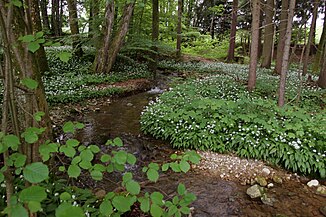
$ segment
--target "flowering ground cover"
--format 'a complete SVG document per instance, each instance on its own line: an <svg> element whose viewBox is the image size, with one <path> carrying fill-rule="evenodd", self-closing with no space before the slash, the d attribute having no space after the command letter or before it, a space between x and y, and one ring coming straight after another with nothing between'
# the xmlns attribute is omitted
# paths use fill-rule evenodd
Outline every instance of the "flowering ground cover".
<svg viewBox="0 0 326 217"><path fill-rule="evenodd" d="M272 75L270 70L259 70L257 74L257 88L252 94L247 91L244 82L247 78L248 67L243 65L218 63L207 64L197 63L182 63L162 62L161 68L165 67L171 70L195 71L208 76L203 79L189 80L182 84L176 85L148 105L145 109L141 118L142 130L146 133L151 134L155 137L170 140L173 146L177 148L188 149L211 150L219 152L234 152L243 157L261 159L283 166L288 169L302 173L325 177L326 159L326 113L322 107L325 103L325 91L314 86L303 85L300 101L296 100L299 87L299 83L296 70L290 70L288 76L287 103L282 109L276 106L277 99L278 77Z"/></svg>

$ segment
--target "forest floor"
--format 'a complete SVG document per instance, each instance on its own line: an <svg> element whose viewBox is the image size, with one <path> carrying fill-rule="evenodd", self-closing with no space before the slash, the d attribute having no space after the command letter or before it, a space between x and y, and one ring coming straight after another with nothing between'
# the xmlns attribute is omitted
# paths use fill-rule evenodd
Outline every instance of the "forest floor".
<svg viewBox="0 0 326 217"><path fill-rule="evenodd" d="M261 161L242 159L232 154L228 155L209 152L198 152L202 157L201 163L193 167L188 174L174 174L170 173L152 187L163 192L168 196L172 196L178 183L183 182L189 191L197 194L197 199L192 205L193 209L192 216L202 217L207 216L246 216L250 217L279 216L296 216L300 217L319 216L326 216L326 192L317 192L317 187L308 187L307 182L311 179L286 171L281 168L270 165ZM151 162L152 160L164 162L174 150L165 142L144 135L140 132L139 117L143 107L156 95L140 94L135 94L149 89L154 84L148 79L136 79L114 84L114 86L123 87L129 90L120 97L92 99L79 103L54 106L51 111L51 116L56 126L60 126L62 122L69 120L85 121L87 126L93 129L92 135L77 135L82 141L93 136L96 142L103 143L105 139L117 136L121 137L126 145L134 151L135 146L139 146L138 155L142 162ZM252 199L246 194L247 189L257 183L264 186L265 192L262 198ZM185 57L189 61L213 61L208 59ZM96 191L100 189L109 190L105 182L96 186ZM319 180L320 185L326 185L326 180ZM108 88L103 83L99 88Z"/></svg>

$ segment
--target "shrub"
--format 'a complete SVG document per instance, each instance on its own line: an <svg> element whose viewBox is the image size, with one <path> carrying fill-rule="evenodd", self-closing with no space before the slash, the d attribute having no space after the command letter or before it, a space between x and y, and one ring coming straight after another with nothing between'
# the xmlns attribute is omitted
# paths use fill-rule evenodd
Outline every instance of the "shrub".
<svg viewBox="0 0 326 217"><path fill-rule="evenodd" d="M321 177L325 177L326 159L326 126L325 111L318 110L313 98L307 105L304 101L302 108L287 104L283 109L276 106L274 86L270 86L276 78L268 82L264 79L258 80L257 91L250 94L245 90L245 86L233 79L236 75L240 81L244 72L239 65L228 65L229 75L218 75L207 78L190 81L175 87L161 95L155 102L151 102L144 111L141 118L141 127L143 131L156 137L170 140L175 148L209 150L220 152L235 152L240 156L265 160L275 164L279 164L290 170L308 174L318 173ZM323 92L319 89L304 90L304 96ZM292 86L294 81L290 79L288 83L291 97L291 89L297 88ZM312 103L314 108L307 109ZM235 68L240 68L236 71L231 71ZM318 99L323 98L320 94Z"/></svg>

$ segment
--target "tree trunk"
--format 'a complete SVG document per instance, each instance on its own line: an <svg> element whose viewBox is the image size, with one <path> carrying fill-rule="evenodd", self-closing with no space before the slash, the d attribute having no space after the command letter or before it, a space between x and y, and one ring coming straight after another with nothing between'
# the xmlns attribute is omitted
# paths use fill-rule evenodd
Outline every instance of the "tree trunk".
<svg viewBox="0 0 326 217"><path fill-rule="evenodd" d="M60 36L61 34L61 30L60 13L60 0L52 0L52 5L51 12L52 10L51 19L51 23L52 31L54 34L54 36Z"/></svg>
<svg viewBox="0 0 326 217"><path fill-rule="evenodd" d="M282 60L284 52L284 48L285 36L287 25L289 4L289 0L282 0L282 6L280 18L280 23L278 31L279 31L279 36L278 41L276 63L274 71L275 74L281 74L282 66Z"/></svg>
<svg viewBox="0 0 326 217"><path fill-rule="evenodd" d="M326 88L326 44L324 44L323 55L323 63L321 68L319 77L317 81L318 86L324 89Z"/></svg>
<svg viewBox="0 0 326 217"><path fill-rule="evenodd" d="M314 44L314 38L315 34L314 34L316 27L316 23L318 15L318 9L320 0L315 0L313 4L314 5L313 8L312 22L311 23L309 35L307 44L306 46L304 59L303 66L303 75L306 75L308 70L308 65L311 48L311 45Z"/></svg>
<svg viewBox="0 0 326 217"><path fill-rule="evenodd" d="M78 17L77 12L77 4L76 0L67 0L69 13L69 21L72 38L72 42L73 52L74 55L79 58L82 57L83 53L83 52L80 39L79 36Z"/></svg>
<svg viewBox="0 0 326 217"><path fill-rule="evenodd" d="M266 4L265 5L265 22L264 41L263 47L262 60L261 67L265 68L269 68L271 67L273 46L274 42L273 43L274 37L274 25L273 21L274 11L274 0L267 0Z"/></svg>
<svg viewBox="0 0 326 217"><path fill-rule="evenodd" d="M49 17L47 11L47 7L48 1L46 0L40 0L40 4L42 20L43 24L43 29L48 35L50 30L50 26Z"/></svg>
<svg viewBox="0 0 326 217"><path fill-rule="evenodd" d="M252 22L251 37L252 39L250 53L250 61L249 72L248 85L247 87L249 91L253 91L255 87L256 83L256 73L258 57L259 38L260 8L260 1L258 0L253 0L252 3Z"/></svg>
<svg viewBox="0 0 326 217"><path fill-rule="evenodd" d="M34 34L38 32L42 31L42 29L40 13L39 7L38 0L32 0L31 2L31 6L30 10L31 12L31 16L33 28L33 32ZM45 72L50 70L49 68L47 59L46 54L44 48L42 44L40 44L40 48L36 51L36 54L37 58L36 58L39 69L42 74Z"/></svg>
<svg viewBox="0 0 326 217"><path fill-rule="evenodd" d="M227 61L229 62L233 62L234 60L235 46L236 38L236 34L237 18L238 4L238 0L233 0L232 17L231 29L230 36L230 40L228 54Z"/></svg>
<svg viewBox="0 0 326 217"><path fill-rule="evenodd" d="M157 0L152 0L152 40L153 44L152 49L154 51L153 58L154 62L151 63L151 69L153 73L153 77L154 79L156 78L157 62L157 55L158 49L157 45L159 36L159 1Z"/></svg>
<svg viewBox="0 0 326 217"><path fill-rule="evenodd" d="M106 13L107 21L106 31L104 36L104 40L103 47L99 51L95 60L95 72L102 73L109 73L111 70L116 59L118 53L121 48L124 39L128 31L128 29L131 18L135 4L135 1L126 4L124 8L122 17L117 31L112 40L111 39L111 35L112 27L114 20L114 14L113 12L114 8L113 1L110 1L108 4Z"/></svg>
<svg viewBox="0 0 326 217"><path fill-rule="evenodd" d="M317 52L315 58L313 67L313 71L316 72L318 71L322 63L321 58L323 52L324 46L326 43L326 14L325 12L324 18L323 29L319 44L317 50ZM325 9L324 9L326 12L326 5L325 3Z"/></svg>
<svg viewBox="0 0 326 217"><path fill-rule="evenodd" d="M183 0L178 0L178 15L177 32L177 39L176 50L176 54L177 58L180 58L181 56L181 46L182 34L181 36L182 30L182 16L183 4Z"/></svg>
<svg viewBox="0 0 326 217"><path fill-rule="evenodd" d="M288 15L287 25L284 44L284 50L283 48L284 53L282 59L282 65L280 78L280 82L278 96L278 105L279 107L283 107L285 102L285 92L286 80L287 70L288 72L289 58L290 49L292 30L292 25L294 13L295 5L295 0L290 0L289 10Z"/></svg>
<svg viewBox="0 0 326 217"><path fill-rule="evenodd" d="M97 38L97 36L99 33L99 24L97 20L99 15L99 0L90 0L90 5L89 12L90 10L89 19L89 24L88 37L91 38Z"/></svg>

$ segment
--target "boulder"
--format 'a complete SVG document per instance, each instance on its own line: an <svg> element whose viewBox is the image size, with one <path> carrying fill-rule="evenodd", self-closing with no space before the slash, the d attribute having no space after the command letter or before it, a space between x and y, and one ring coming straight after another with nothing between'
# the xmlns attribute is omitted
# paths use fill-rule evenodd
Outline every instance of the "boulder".
<svg viewBox="0 0 326 217"><path fill-rule="evenodd" d="M246 192L250 197L251 198L253 199L262 197L264 194L264 188L256 184L248 188Z"/></svg>

